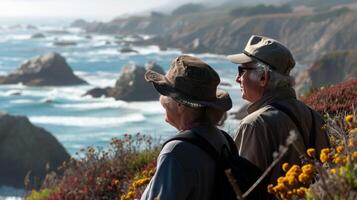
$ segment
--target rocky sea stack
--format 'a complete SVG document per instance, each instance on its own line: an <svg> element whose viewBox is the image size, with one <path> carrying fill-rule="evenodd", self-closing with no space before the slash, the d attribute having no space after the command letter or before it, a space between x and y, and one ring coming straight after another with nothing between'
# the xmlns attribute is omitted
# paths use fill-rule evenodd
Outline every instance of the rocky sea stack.
<svg viewBox="0 0 357 200"><path fill-rule="evenodd" d="M12 84L23 83L24 85L37 86L62 86L71 85L86 84L86 82L74 75L73 71L67 63L64 57L57 53L50 53L37 57L36 57L26 61L14 72L5 77L0 75L0 84Z"/></svg>
<svg viewBox="0 0 357 200"><path fill-rule="evenodd" d="M29 180L31 186L39 187L47 172L56 170L62 163L70 158L69 155L61 144L57 140L57 139L44 129L35 126L31 124L27 117L19 116L13 116L0 112L0 185L6 185L23 189L25 176L29 173Z"/></svg>
<svg viewBox="0 0 357 200"><path fill-rule="evenodd" d="M124 67L120 73L119 77L114 87L100 88L95 88L87 92L85 95L90 95L94 97L99 97L103 96L116 98L116 100L133 101L144 101L157 100L159 96L158 92L154 89L153 85L145 81L144 76L145 72L150 69L163 74L165 73L161 67L155 63L149 63L144 67L133 64L128 65Z"/></svg>

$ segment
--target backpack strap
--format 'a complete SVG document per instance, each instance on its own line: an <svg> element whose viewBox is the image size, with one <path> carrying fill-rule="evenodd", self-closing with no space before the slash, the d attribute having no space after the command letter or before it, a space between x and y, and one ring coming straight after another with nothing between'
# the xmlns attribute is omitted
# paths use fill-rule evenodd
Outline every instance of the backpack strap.
<svg viewBox="0 0 357 200"><path fill-rule="evenodd" d="M232 154L235 155L239 155L238 152L238 150L236 144L231 136L226 132L222 130L219 131L224 135L224 136L229 145L229 149Z"/></svg>
<svg viewBox="0 0 357 200"><path fill-rule="evenodd" d="M309 138L309 142L308 147L305 143L306 139L304 136L303 132L304 132L300 124L298 119L291 110L290 110L285 106L281 104L275 103L269 104L269 105L281 111L287 115L294 123L298 129L298 130L302 137L304 142L305 148L310 148L314 147L315 143L315 132L314 128L315 126L315 122L313 118L314 117L312 109L308 107L310 111L312 119L312 125L310 128Z"/></svg>
<svg viewBox="0 0 357 200"><path fill-rule="evenodd" d="M216 161L219 161L220 159L220 155L214 147L204 138L198 134L191 130L187 130L183 132L178 134L164 142L165 143L161 146L163 147L169 142L174 140L178 140L187 142L199 147L201 149L207 153L209 155Z"/></svg>

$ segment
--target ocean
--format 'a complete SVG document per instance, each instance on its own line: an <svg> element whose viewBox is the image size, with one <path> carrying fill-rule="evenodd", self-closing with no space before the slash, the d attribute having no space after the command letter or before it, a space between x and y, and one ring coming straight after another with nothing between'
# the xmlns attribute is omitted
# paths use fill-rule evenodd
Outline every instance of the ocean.
<svg viewBox="0 0 357 200"><path fill-rule="evenodd" d="M20 84L12 85L0 85L0 111L6 112L12 115L20 115L27 116L32 123L47 130L54 135L70 154L74 156L80 149L91 145L97 147L106 148L111 138L120 137L126 134L133 134L140 133L149 135L158 140L163 140L175 134L176 130L164 121L164 111L158 101L134 102L116 101L111 98L94 98L87 96L82 96L86 91L95 87L113 86L119 75L121 68L127 64L132 63L143 65L150 61L155 61L167 71L172 60L183 52L177 49L168 49L162 52L158 46L132 46L139 53L122 53L118 51L122 46L116 42L118 37L111 35L88 34L81 30L75 28L40 26L33 29L23 26L12 27L8 26L0 26L0 75L6 75L12 72L28 59L51 52L57 52L64 56L76 75L87 81L89 85L58 87L31 87ZM226 60L224 55L207 54L194 55L209 63L221 75L221 82L226 83L219 87L228 91L233 99L234 106L232 110L236 110L245 102L241 99L239 86L235 81L235 76L237 72L235 65ZM238 122L230 117L223 128L232 134L237 128ZM52 44L56 40L74 41L77 45L59 47ZM31 39L34 33L43 33L45 38ZM124 41L129 41L136 38L124 35ZM8 188L0 190L0 197L4 190L9 192ZM143 39L151 37L143 35Z"/></svg>

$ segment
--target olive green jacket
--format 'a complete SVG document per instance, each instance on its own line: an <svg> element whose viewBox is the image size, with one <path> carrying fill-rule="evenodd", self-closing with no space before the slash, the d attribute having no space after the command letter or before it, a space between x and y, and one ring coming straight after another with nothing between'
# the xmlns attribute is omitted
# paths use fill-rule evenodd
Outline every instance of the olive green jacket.
<svg viewBox="0 0 357 200"><path fill-rule="evenodd" d="M242 120L239 128L234 138L238 148L239 154L244 157L264 171L273 161L273 153L279 150L279 145L284 145L290 131L295 130L297 134L296 146L300 151L305 152L309 142L309 136L312 125L312 119L315 123L315 142L316 152L320 152L321 149L329 146L328 138L325 132L322 128L324 122L320 115L315 111L311 112L307 105L296 99L295 91L291 88L283 88L267 93L259 100L248 107L248 111L249 115ZM281 169L281 164L285 162L301 164L298 151L292 145L288 152L280 163L274 167L268 178L271 183L284 173ZM299 121L303 133L299 133L298 128L288 115L281 111L271 106L272 103L277 103L285 106L293 113Z"/></svg>

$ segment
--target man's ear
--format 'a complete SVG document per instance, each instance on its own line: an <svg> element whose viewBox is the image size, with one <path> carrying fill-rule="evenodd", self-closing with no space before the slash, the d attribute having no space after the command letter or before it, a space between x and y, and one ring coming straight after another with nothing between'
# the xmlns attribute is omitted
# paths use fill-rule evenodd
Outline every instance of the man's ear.
<svg viewBox="0 0 357 200"><path fill-rule="evenodd" d="M185 106L183 104L176 102L178 112L181 113L182 113L185 108Z"/></svg>
<svg viewBox="0 0 357 200"><path fill-rule="evenodd" d="M268 70L265 70L260 79L260 86L265 87L267 86L269 81L270 75Z"/></svg>

